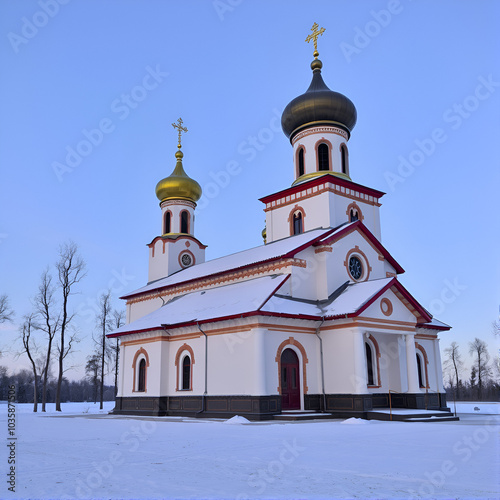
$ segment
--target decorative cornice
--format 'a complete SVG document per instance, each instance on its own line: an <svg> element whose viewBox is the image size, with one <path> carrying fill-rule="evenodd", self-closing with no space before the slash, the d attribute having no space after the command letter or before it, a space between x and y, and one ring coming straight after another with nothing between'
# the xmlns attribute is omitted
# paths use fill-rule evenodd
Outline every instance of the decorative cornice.
<svg viewBox="0 0 500 500"><path fill-rule="evenodd" d="M314 134L331 133L338 135L342 137L347 140L349 140L349 136L346 131L337 127L327 126L317 126L315 127L309 128L298 133L294 136L291 142L293 146L298 140L299 140L306 136Z"/></svg>

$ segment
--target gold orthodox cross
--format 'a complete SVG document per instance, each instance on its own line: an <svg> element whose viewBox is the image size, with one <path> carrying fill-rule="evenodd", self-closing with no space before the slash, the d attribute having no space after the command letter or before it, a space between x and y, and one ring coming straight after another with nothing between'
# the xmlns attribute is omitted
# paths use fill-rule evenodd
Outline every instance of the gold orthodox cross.
<svg viewBox="0 0 500 500"><path fill-rule="evenodd" d="M180 118L177 120L177 124L173 123L172 124L173 127L177 129L178 129L178 147L180 150L181 146L181 133L183 132L187 133L188 131L188 129L187 128L182 126L183 122L182 118Z"/></svg>
<svg viewBox="0 0 500 500"><path fill-rule="evenodd" d="M312 33L308 35L305 40L308 44L313 39L315 52L314 55L316 59L319 54L317 51L317 41L318 37L324 33L325 29L323 28L318 29L319 25L316 23L314 23L311 29Z"/></svg>

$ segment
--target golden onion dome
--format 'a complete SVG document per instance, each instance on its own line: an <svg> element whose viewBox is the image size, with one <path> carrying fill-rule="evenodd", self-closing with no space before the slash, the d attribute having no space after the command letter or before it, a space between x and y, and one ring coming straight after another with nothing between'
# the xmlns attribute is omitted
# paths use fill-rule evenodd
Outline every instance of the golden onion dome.
<svg viewBox="0 0 500 500"><path fill-rule="evenodd" d="M202 190L199 184L195 180L190 178L184 171L182 163L183 154L180 150L175 153L177 160L176 165L171 175L159 181L155 188L156 194L160 202L171 199L185 199L194 202L198 201L202 194Z"/></svg>

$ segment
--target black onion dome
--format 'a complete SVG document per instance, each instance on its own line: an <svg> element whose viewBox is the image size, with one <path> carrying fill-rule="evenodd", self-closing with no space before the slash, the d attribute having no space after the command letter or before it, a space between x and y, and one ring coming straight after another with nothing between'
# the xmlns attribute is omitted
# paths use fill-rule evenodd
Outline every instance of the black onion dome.
<svg viewBox="0 0 500 500"><path fill-rule="evenodd" d="M296 133L309 126L326 125L337 126L347 131L349 136L356 123L357 117L356 109L352 101L342 94L329 89L324 82L321 73L322 62L316 58L311 64L313 71L313 77L310 85L306 92L292 100L283 111L281 122L283 131L290 141Z"/></svg>

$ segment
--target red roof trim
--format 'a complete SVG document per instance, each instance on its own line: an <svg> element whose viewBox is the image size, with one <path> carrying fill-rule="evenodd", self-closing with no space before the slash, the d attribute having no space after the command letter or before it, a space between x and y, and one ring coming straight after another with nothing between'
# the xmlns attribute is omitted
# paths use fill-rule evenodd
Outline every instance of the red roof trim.
<svg viewBox="0 0 500 500"><path fill-rule="evenodd" d="M169 329L175 329L183 327L192 326L199 324L206 324L223 321L234 319L256 316L266 316L279 317L317 321L322 318L318 316L299 314L281 313L266 311L255 310L250 312L237 314L228 316L224 316L200 321L190 321L173 325L168 325ZM105 335L109 338L125 336L133 334L159 330L164 330L161 326L121 333L111 334Z"/></svg>
<svg viewBox="0 0 500 500"><path fill-rule="evenodd" d="M260 201L266 204L288 195L294 194L305 189L313 187L326 182L351 189L355 189L366 195L378 198L384 197L385 193L353 182L342 178L331 175L325 175L323 176L318 176L299 184L260 198L259 201Z"/></svg>
<svg viewBox="0 0 500 500"><path fill-rule="evenodd" d="M148 244L145 246L151 247L158 239L166 241L165 240L169 243L174 243L179 239L181 238L190 240L194 242L198 245L200 249L204 249L207 248L207 245L203 245L198 239L190 235L186 234L179 234L174 237L161 236L157 236Z"/></svg>
<svg viewBox="0 0 500 500"><path fill-rule="evenodd" d="M171 288L181 285L183 285L205 279L223 275L231 272L244 270L255 266L269 263L281 259L292 257L304 249L312 245L322 238L329 236L336 229L333 229L325 234L320 235L298 247L295 248L285 254L280 255L264 260L255 262L239 267L226 269L226 270L180 282L174 283L176 284L167 285L142 292L127 294L120 297L120 299L126 299L148 294L154 292L162 291Z"/></svg>
<svg viewBox="0 0 500 500"><path fill-rule="evenodd" d="M405 271L401 266L391 255L387 250L360 220L350 224L330 237L326 236L322 241L313 244L316 245L314 246L334 243L348 234L355 230L360 230L380 252L384 257L395 269L398 274L404 273Z"/></svg>
<svg viewBox="0 0 500 500"><path fill-rule="evenodd" d="M392 278L384 287L375 294L364 304L359 308L356 312L348 314L347 317L354 317L358 316L363 312L379 298L383 294L389 289L394 286L408 301L426 321L431 321L432 317L417 301L408 291L396 278ZM332 320L334 318L345 317L345 315L339 315L335 316L331 316Z"/></svg>
<svg viewBox="0 0 500 500"><path fill-rule="evenodd" d="M418 328L429 329L433 329L443 331L447 331L451 330L452 327L448 326L444 326L434 325L426 323L419 323L416 325Z"/></svg>

